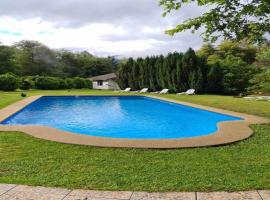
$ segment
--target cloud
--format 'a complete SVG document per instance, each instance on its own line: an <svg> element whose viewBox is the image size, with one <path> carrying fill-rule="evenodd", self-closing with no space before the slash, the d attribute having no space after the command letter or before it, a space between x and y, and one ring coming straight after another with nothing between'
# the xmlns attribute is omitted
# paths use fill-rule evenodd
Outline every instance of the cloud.
<svg viewBox="0 0 270 200"><path fill-rule="evenodd" d="M0 1L0 41L7 44L11 44L22 39L26 39L37 40L53 48L63 48L87 50L91 53L99 55L145 56L151 54L165 54L171 51L184 51L189 47L197 48L202 42L198 34L194 35L188 32L179 34L174 37L170 37L164 34L165 30L188 18L195 16L205 11L205 8L200 8L195 5L187 6L181 9L181 12L176 12L165 18L161 17L162 13L162 8L158 6L158 0L100 0L96 1L92 0L26 0L22 1Z"/></svg>

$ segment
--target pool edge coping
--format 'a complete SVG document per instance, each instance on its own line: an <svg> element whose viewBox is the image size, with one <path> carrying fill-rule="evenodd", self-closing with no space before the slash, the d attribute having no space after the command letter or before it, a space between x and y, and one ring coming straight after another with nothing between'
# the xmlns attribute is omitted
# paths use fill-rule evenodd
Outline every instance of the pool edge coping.
<svg viewBox="0 0 270 200"><path fill-rule="evenodd" d="M42 139L64 143L73 144L94 146L107 147L143 148L155 148L159 149L180 148L195 147L214 146L227 144L246 139L252 135L254 131L248 126L252 124L263 124L270 123L270 119L247 114L206 106L180 101L170 99L159 96L147 95L139 95L179 104L189 106L209 111L228 115L243 118L243 120L227 121L218 123L218 130L214 133L209 135L189 138L169 139L146 140L140 139L130 139L112 138L98 137L64 131L59 129L45 126L30 126L8 125L0 125L0 131L16 131L23 132L29 135ZM2 121L13 115L40 98L48 95L40 95L38 96L31 96L8 106L0 110L0 121ZM105 96L103 95L77 95L80 96ZM129 95L116 95L115 96L131 96ZM68 96L77 96L75 95L65 95ZM49 95L52 96L59 96L57 95Z"/></svg>

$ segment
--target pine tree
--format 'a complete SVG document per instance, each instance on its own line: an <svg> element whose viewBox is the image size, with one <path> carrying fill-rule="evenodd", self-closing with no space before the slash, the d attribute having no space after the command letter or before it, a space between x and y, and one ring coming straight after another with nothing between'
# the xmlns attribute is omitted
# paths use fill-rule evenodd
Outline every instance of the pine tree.
<svg viewBox="0 0 270 200"><path fill-rule="evenodd" d="M207 75L207 91L210 93L221 93L219 92L223 91L223 71L220 66L212 65L209 72Z"/></svg>
<svg viewBox="0 0 270 200"><path fill-rule="evenodd" d="M183 89L185 90L190 89L191 86L189 84L189 79L194 79L189 77L196 76L192 74L195 72L193 71L197 70L198 66L197 65L197 57L193 49L189 48L185 54L184 54L182 62L182 83L184 87Z"/></svg>

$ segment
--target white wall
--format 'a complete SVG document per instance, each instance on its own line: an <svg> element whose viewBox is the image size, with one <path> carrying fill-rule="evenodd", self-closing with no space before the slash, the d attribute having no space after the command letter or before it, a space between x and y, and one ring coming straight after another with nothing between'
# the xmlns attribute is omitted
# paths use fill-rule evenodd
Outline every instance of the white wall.
<svg viewBox="0 0 270 200"><path fill-rule="evenodd" d="M118 85L115 81L111 80L107 80L109 81L103 81L103 85L102 86L98 85L98 82L97 81L93 81L93 89L106 90L118 90L120 89Z"/></svg>

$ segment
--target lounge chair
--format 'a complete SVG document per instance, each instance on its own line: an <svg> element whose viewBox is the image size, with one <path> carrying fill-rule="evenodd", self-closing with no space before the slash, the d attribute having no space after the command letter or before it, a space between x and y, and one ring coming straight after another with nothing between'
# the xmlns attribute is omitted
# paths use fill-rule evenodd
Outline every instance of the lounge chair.
<svg viewBox="0 0 270 200"><path fill-rule="evenodd" d="M187 95L194 95L195 93L195 89L190 89L188 90L186 92L178 93L176 94L180 95L184 95L182 94Z"/></svg>
<svg viewBox="0 0 270 200"><path fill-rule="evenodd" d="M131 90L131 88L127 88L123 90L120 90L120 92L130 92Z"/></svg>
<svg viewBox="0 0 270 200"><path fill-rule="evenodd" d="M169 90L170 89L162 89L161 91L153 92L151 93L156 94L167 94Z"/></svg>
<svg viewBox="0 0 270 200"><path fill-rule="evenodd" d="M246 96L248 97L243 97L244 99L251 100L256 100L256 97L250 96Z"/></svg>
<svg viewBox="0 0 270 200"><path fill-rule="evenodd" d="M164 89L160 91L159 94L167 94L169 90L170 89Z"/></svg>
<svg viewBox="0 0 270 200"><path fill-rule="evenodd" d="M143 89L138 92L140 93L144 93L148 92L148 88L143 88Z"/></svg>

